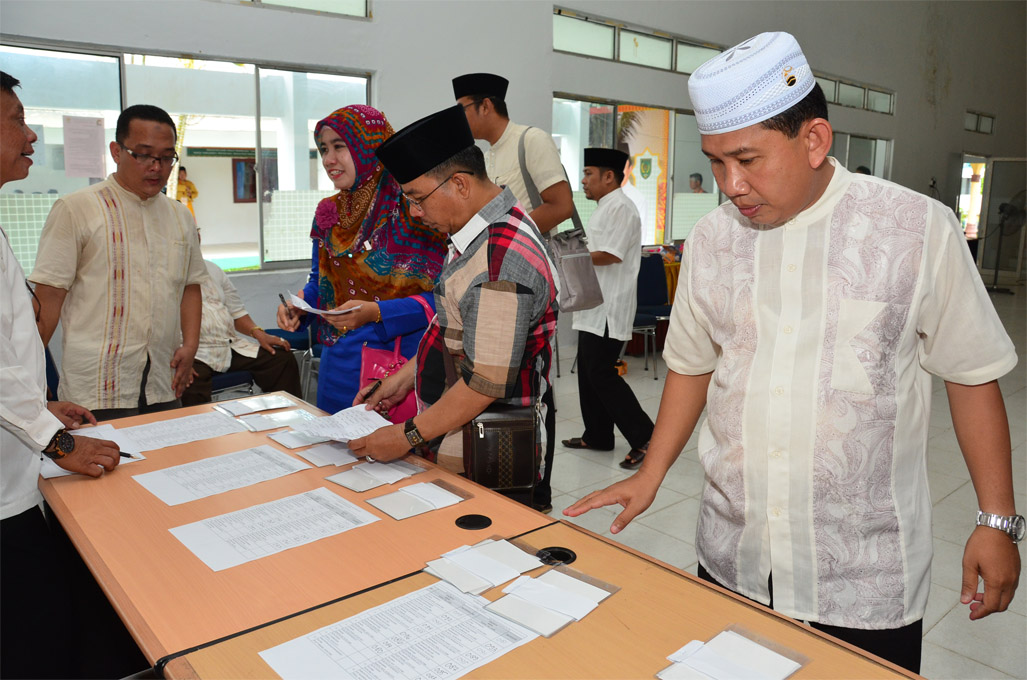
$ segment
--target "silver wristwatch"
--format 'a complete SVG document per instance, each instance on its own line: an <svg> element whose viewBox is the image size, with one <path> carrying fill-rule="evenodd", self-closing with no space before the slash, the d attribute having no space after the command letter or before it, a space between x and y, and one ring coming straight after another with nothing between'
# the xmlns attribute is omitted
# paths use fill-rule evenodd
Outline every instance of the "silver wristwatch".
<svg viewBox="0 0 1027 680"><path fill-rule="evenodd" d="M1000 530L1008 534L1014 543L1020 542L1024 537L1027 526L1024 516L1020 515L1006 516L997 515L978 510L976 524L978 526L986 526Z"/></svg>

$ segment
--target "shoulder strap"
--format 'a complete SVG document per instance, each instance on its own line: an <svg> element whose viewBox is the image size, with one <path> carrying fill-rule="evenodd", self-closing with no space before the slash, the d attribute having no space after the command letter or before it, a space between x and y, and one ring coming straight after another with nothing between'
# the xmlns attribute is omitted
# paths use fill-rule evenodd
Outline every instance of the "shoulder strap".
<svg viewBox="0 0 1027 680"><path fill-rule="evenodd" d="M532 127L528 127L522 133L519 139L518 152L519 163L523 181L527 191L531 205L531 211L543 203L540 194L527 168L526 157L525 136Z"/></svg>

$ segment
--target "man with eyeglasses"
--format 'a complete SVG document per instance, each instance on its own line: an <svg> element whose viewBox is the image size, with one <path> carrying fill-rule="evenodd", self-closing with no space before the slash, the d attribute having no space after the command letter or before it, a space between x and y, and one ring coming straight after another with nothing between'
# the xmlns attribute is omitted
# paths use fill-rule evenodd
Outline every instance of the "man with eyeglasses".
<svg viewBox="0 0 1027 680"><path fill-rule="evenodd" d="M175 124L165 111L152 105L134 105L120 114L110 152L118 168L108 179L65 196L54 204L42 232L35 268L30 277L41 303L40 336L48 344L60 320L63 330L60 396L90 408L101 420L179 407L179 397L191 382L193 361L198 345L202 305L200 285L207 275L200 251L194 221L187 207L161 193L177 160Z"/></svg>
<svg viewBox="0 0 1027 680"><path fill-rule="evenodd" d="M434 291L437 315L423 336L415 360L384 381L369 400L384 410L401 401L415 386L419 402L428 406L405 423L381 429L368 437L349 441L354 453L385 461L396 459L425 442L448 434L438 450L437 462L448 469L463 472L463 447L459 429L494 401L527 407L550 392L551 343L556 326L556 288L549 258L540 233L509 190L497 186L486 177L482 152L476 146L460 106L454 106L409 125L381 145L375 154L400 184L413 215L434 229L449 235L450 251ZM554 437L551 409L544 398L547 436ZM363 402L371 388L362 389L354 403ZM447 370L447 353L452 358L452 371Z"/></svg>

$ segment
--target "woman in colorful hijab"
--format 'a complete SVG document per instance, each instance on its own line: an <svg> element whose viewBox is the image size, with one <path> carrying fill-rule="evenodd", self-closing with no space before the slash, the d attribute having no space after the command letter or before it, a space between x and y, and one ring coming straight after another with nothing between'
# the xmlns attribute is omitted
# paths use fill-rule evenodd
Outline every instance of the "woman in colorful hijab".
<svg viewBox="0 0 1027 680"><path fill-rule="evenodd" d="M300 319L304 313L293 307L278 306L278 325L292 331L314 319L318 341L324 346L318 376L317 407L332 413L351 405L358 388L363 346L391 350L400 337L403 357L411 358L434 311L433 289L447 251L444 237L411 216L398 184L376 159L374 150L395 132L382 113L370 106L356 105L339 109L318 123L313 134L324 168L339 193L322 200L316 209L311 235L313 242L312 269L301 295L313 308L329 310L357 309L346 314Z"/></svg>

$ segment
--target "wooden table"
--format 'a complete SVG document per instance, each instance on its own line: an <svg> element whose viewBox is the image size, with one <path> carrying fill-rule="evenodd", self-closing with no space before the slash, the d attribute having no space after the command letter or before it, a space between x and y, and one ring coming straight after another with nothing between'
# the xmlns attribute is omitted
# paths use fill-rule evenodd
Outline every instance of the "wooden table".
<svg viewBox="0 0 1027 680"><path fill-rule="evenodd" d="M753 633L805 655L811 660L791 677L796 678L899 678L916 676L850 646L651 558L563 521L531 531L516 541L534 549L557 546L573 549L578 558L570 567L622 588L581 621L569 625L549 639L537 638L469 674L469 678L649 678L669 664L666 657L693 639L707 641L729 625L738 623ZM277 677L257 654L260 652L436 582L435 578L422 572L170 660L163 670L168 678L256 678ZM491 601L501 596L501 587L484 593Z"/></svg>
<svg viewBox="0 0 1027 680"><path fill-rule="evenodd" d="M243 631L413 572L446 551L493 535L512 536L553 522L548 517L420 460L429 470L406 480L358 494L323 479L340 471L337 467L316 468L176 506L167 506L130 477L139 474L264 444L285 450L263 433L244 432L144 453L148 459L120 467L96 480L77 475L40 481L40 489L90 570L151 664L164 656ZM216 573L168 532L172 528L324 486L383 519L377 522ZM474 496L465 502L397 522L364 501L409 484L443 479ZM119 428L211 411L210 404L110 421ZM486 529L470 531L455 527L455 518L472 513L487 515L494 523ZM315 407L295 399L305 409L321 414Z"/></svg>

